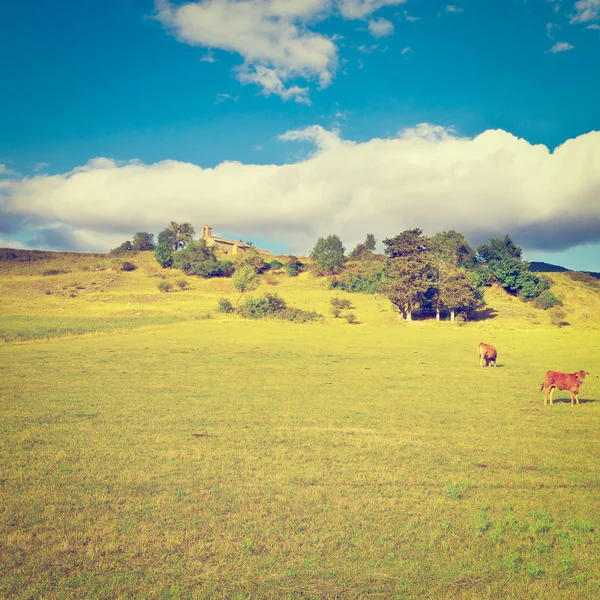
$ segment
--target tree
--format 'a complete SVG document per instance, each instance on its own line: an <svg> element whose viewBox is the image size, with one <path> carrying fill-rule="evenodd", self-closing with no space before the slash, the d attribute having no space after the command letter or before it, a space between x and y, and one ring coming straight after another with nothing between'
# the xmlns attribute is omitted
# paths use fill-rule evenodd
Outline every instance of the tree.
<svg viewBox="0 0 600 600"><path fill-rule="evenodd" d="M501 238L490 238L489 243L480 246L476 249L480 259L496 281L512 294L518 294L525 299L531 299L536 297L542 292L550 288L550 284L547 279L529 271L529 263L521 259L522 249L513 242L508 234Z"/></svg>
<svg viewBox="0 0 600 600"><path fill-rule="evenodd" d="M383 240L385 254L390 258L409 257L420 255L428 252L429 248L428 241L421 229L416 228L409 230L405 230L393 238Z"/></svg>
<svg viewBox="0 0 600 600"><path fill-rule="evenodd" d="M495 261L503 260L507 258L514 258L520 260L522 256L522 249L514 243L507 233L503 238L490 238L489 243L480 245L477 249L477 253L482 261L488 263Z"/></svg>
<svg viewBox="0 0 600 600"><path fill-rule="evenodd" d="M195 275L203 277L228 276L232 274L233 270L233 265L230 261L224 260L218 260L214 252L213 248L209 248L204 240L199 240L188 243L185 247L180 249L173 253L172 266L181 270L190 275Z"/></svg>
<svg viewBox="0 0 600 600"><path fill-rule="evenodd" d="M476 262L476 253L462 234L452 230L434 234L428 238L428 244L430 249L436 260L440 260L457 268L463 267L470 268L474 266Z"/></svg>
<svg viewBox="0 0 600 600"><path fill-rule="evenodd" d="M249 264L244 264L235 271L232 278L233 283L236 289L241 293L236 303L237 304L245 292L255 290L260 284L260 278L255 268Z"/></svg>
<svg viewBox="0 0 600 600"><path fill-rule="evenodd" d="M422 300L425 294L431 286L431 281L433 265L426 238L423 235L421 229L404 230L393 238L384 240L385 252L388 256L384 269L385 282L382 287L382 291L398 309L400 318L404 317L408 321L412 320L412 313L414 309Z"/></svg>
<svg viewBox="0 0 600 600"><path fill-rule="evenodd" d="M252 265L257 273L261 273L268 269L267 264L257 250L253 248L247 250L238 252L234 261L236 265L236 269L246 264Z"/></svg>
<svg viewBox="0 0 600 600"><path fill-rule="evenodd" d="M348 257L350 261L361 261L370 260L374 258L374 252L376 245L376 240L373 234L367 234L367 238L365 242L357 244Z"/></svg>
<svg viewBox="0 0 600 600"><path fill-rule="evenodd" d="M460 310L467 310L474 309L480 301L477 289L468 274L464 270L452 269L444 278L440 283L438 292L440 303L449 310L451 315L451 321L455 321L455 311Z"/></svg>
<svg viewBox="0 0 600 600"><path fill-rule="evenodd" d="M114 249L110 250L109 254L113 256L122 256L127 254L133 251L133 247L131 241L127 240L128 241L123 242L120 246Z"/></svg>
<svg viewBox="0 0 600 600"><path fill-rule="evenodd" d="M337 235L331 235L326 238L319 238L313 249L310 253L310 257L314 260L317 268L321 273L328 274L335 274L342 271L344 263L344 253L345 249L340 239Z"/></svg>
<svg viewBox="0 0 600 600"><path fill-rule="evenodd" d="M132 246L134 251L149 251L155 249L154 239L154 235L146 232L137 232L134 236Z"/></svg>
<svg viewBox="0 0 600 600"><path fill-rule="evenodd" d="M377 241L374 235L369 233L366 238L365 245L367 248L373 252L376 250L376 243Z"/></svg>
<svg viewBox="0 0 600 600"><path fill-rule="evenodd" d="M155 258L163 268L172 266L173 262L174 252L182 248L188 243L192 241L195 233L193 226L189 223L178 224L172 220L168 227L159 233L158 238L158 242L155 252Z"/></svg>

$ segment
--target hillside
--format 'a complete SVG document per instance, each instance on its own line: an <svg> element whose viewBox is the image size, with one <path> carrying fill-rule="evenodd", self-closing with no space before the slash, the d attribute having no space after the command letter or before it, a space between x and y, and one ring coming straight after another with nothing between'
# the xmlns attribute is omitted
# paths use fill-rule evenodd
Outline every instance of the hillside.
<svg viewBox="0 0 600 600"><path fill-rule="evenodd" d="M155 261L151 252L141 252L130 258L138 269L128 272L120 271L122 260L99 254L12 251L10 258L5 251L0 251L0 305L2 340L9 341L144 327L166 326L179 322L202 319L232 320L240 317L216 312L218 298L225 297L235 304L238 295L230 279L204 279L186 276L178 270L162 270ZM344 319L334 319L330 313L330 299L335 296L343 296L351 300L356 317L363 326L399 326L397 314L387 299L379 295L355 294L329 290L328 278L317 278L307 273L291 279L281 270L267 273L255 295L274 292L284 297L289 306L317 312L325 316L325 323L332 326L349 326ZM569 272L547 274L553 282L553 292L563 301L564 323L571 327L600 328L600 282L585 274ZM550 314L507 294L499 286L485 289L486 308L480 312L480 320L468 323L467 327L514 329L551 328ZM415 326L452 326L448 323L437 324L432 320L418 321ZM157 287L163 281L173 286L169 293L162 293ZM188 288L182 290L178 283Z"/></svg>

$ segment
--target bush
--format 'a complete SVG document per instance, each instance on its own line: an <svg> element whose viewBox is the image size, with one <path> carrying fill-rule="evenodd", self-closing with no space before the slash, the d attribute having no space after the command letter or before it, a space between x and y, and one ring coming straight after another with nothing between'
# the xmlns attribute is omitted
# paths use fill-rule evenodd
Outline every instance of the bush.
<svg viewBox="0 0 600 600"><path fill-rule="evenodd" d="M350 301L350 300L337 297L334 297L330 299L330 303L334 309L335 308L336 308L340 310L348 309L352 309L353 307Z"/></svg>
<svg viewBox="0 0 600 600"><path fill-rule="evenodd" d="M41 273L44 276L51 276L68 273L70 271L54 269L49 269Z"/></svg>
<svg viewBox="0 0 600 600"><path fill-rule="evenodd" d="M304 265L293 255L284 266L288 276L293 277L297 276L301 272Z"/></svg>
<svg viewBox="0 0 600 600"><path fill-rule="evenodd" d="M358 324L357 318L353 312L350 312L346 314L345 313L344 317L350 325L351 324Z"/></svg>
<svg viewBox="0 0 600 600"><path fill-rule="evenodd" d="M561 306L562 304L561 300L551 292L549 290L545 290L535 299L534 303L536 307L545 310L547 310L555 306Z"/></svg>
<svg viewBox="0 0 600 600"><path fill-rule="evenodd" d="M120 270L126 272L133 271L137 269L137 267L134 263L127 261L125 261L121 263Z"/></svg>
<svg viewBox="0 0 600 600"><path fill-rule="evenodd" d="M176 284L182 291L187 289L189 288L189 284L187 280L185 279L179 279L175 281Z"/></svg>
<svg viewBox="0 0 600 600"><path fill-rule="evenodd" d="M569 324L564 321L566 314L562 308L556 306L550 309L550 320L552 325L557 327L561 327Z"/></svg>
<svg viewBox="0 0 600 600"><path fill-rule="evenodd" d="M321 319L323 316L313 311L305 311L296 308L288 307L284 299L277 295L270 293L266 293L262 297L256 298L250 297L237 309L237 313L243 317L252 319L273 318L303 323Z"/></svg>
<svg viewBox="0 0 600 600"><path fill-rule="evenodd" d="M284 266L281 262L275 259L269 263L269 268L272 270L276 270Z"/></svg>
<svg viewBox="0 0 600 600"><path fill-rule="evenodd" d="M258 298L251 297L247 298L243 304L238 308L238 312L244 317L252 319L258 319L270 316L274 316L287 308L285 300L276 294L267 293Z"/></svg>
<svg viewBox="0 0 600 600"><path fill-rule="evenodd" d="M160 281L157 286L160 292L167 293L172 289L172 284L168 283L170 282Z"/></svg>
<svg viewBox="0 0 600 600"><path fill-rule="evenodd" d="M232 313L234 310L233 306L229 300L225 298L220 298L218 301L218 312L227 313Z"/></svg>

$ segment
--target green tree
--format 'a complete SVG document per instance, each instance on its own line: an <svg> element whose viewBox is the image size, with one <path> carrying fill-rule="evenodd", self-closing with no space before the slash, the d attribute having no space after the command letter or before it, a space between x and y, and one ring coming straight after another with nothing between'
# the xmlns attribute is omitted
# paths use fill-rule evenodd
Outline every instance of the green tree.
<svg viewBox="0 0 600 600"><path fill-rule="evenodd" d="M244 264L234 271L232 279L234 286L241 293L236 303L237 304L245 292L256 290L260 284L260 278L255 268L250 264Z"/></svg>
<svg viewBox="0 0 600 600"><path fill-rule="evenodd" d="M417 228L409 230L405 230L393 238L383 240L385 254L390 258L407 257L419 256L428 253L429 249L428 241L421 229Z"/></svg>
<svg viewBox="0 0 600 600"><path fill-rule="evenodd" d="M433 269L432 258L430 253L427 239L423 236L422 230L418 228L404 231L393 238L384 240L385 252L388 257L384 269L384 276L385 280L382 286L382 291L398 309L400 318L404 317L408 320L412 320L412 312L423 299L426 293L430 289Z"/></svg>
<svg viewBox="0 0 600 600"><path fill-rule="evenodd" d="M127 240L120 245L116 248L110 250L109 254L113 256L123 256L133 251L133 247L131 241Z"/></svg>
<svg viewBox="0 0 600 600"><path fill-rule="evenodd" d="M374 258L374 252L376 245L376 240L373 234L367 234L367 238L365 242L357 244L348 257L350 261L361 261L370 260Z"/></svg>
<svg viewBox="0 0 600 600"><path fill-rule="evenodd" d="M213 249L207 246L205 240L199 240L188 243L185 247L180 249L173 253L172 266L181 270L190 275L195 275L207 278L209 277L228 276L232 274L233 270L233 265L230 261L224 260L218 260Z"/></svg>
<svg viewBox="0 0 600 600"><path fill-rule="evenodd" d="M345 249L340 239L337 235L331 235L325 238L319 238L313 249L310 253L310 257L314 260L317 268L321 273L329 275L338 273L342 271L344 263L344 255Z"/></svg>
<svg viewBox="0 0 600 600"><path fill-rule="evenodd" d="M430 250L436 261L442 261L457 268L463 267L468 268L474 267L476 263L476 253L462 234L452 230L434 234L428 238L428 243Z"/></svg>
<svg viewBox="0 0 600 600"><path fill-rule="evenodd" d="M367 248L373 252L375 252L376 248L376 243L377 241L374 235L369 233L366 238L365 245Z"/></svg>
<svg viewBox="0 0 600 600"><path fill-rule="evenodd" d="M154 239L154 235L146 232L138 232L134 235L132 244L133 250L138 251L149 251L155 249Z"/></svg>
<svg viewBox="0 0 600 600"><path fill-rule="evenodd" d="M495 261L500 261L509 258L521 260L522 254L522 249L514 243L507 233L503 238L490 238L488 244L482 244L477 249L477 253L484 262L489 263Z"/></svg>
<svg viewBox="0 0 600 600"><path fill-rule="evenodd" d="M159 233L155 253L155 258L163 268L170 267L173 265L174 253L192 241L195 232L193 226L189 223L185 223L179 224L173 221L171 221L168 227Z"/></svg>
<svg viewBox="0 0 600 600"><path fill-rule="evenodd" d="M521 259L522 249L513 242L508 234L502 238L490 238L489 243L478 247L477 252L484 266L498 283L512 294L518 294L525 299L531 299L536 297L542 292L550 288L550 280L529 271L529 264Z"/></svg>
<svg viewBox="0 0 600 600"><path fill-rule="evenodd" d="M467 311L476 308L480 301L480 296L477 289L468 273L466 271L454 268L448 272L440 283L439 288L439 299L442 305L450 311L451 321L455 321L455 312L459 310Z"/></svg>
<svg viewBox="0 0 600 600"><path fill-rule="evenodd" d="M432 269L432 265L427 252L420 255L389 258L386 262L384 269L384 281L380 289L397 308L399 313L399 318L404 318L408 321L412 320L412 312L422 300L426 292L431 286L430 278Z"/></svg>

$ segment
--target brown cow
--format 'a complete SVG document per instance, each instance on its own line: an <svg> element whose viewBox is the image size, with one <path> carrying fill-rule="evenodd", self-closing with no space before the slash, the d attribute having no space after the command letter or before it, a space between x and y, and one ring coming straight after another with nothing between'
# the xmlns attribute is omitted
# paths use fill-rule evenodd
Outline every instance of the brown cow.
<svg viewBox="0 0 600 600"><path fill-rule="evenodd" d="M553 394L556 389L569 391L572 405L574 405L574 399L579 406L579 398L578 396L581 384L589 373L581 370L571 374L553 371L548 371L545 376L540 390L544 390L544 405L547 405L548 396L550 399L550 404L553 405Z"/></svg>
<svg viewBox="0 0 600 600"><path fill-rule="evenodd" d="M497 353L496 348L492 345L481 342L478 346L478 354L480 366L483 367L483 361L485 361L485 366L490 366L490 363L494 362L494 367L496 367Z"/></svg>

